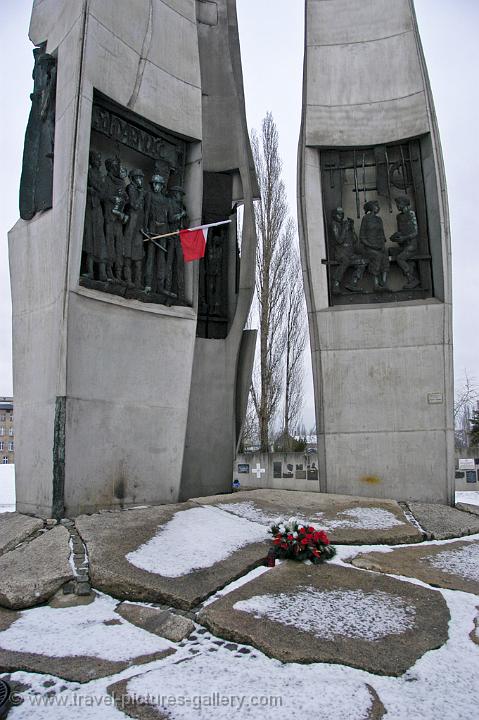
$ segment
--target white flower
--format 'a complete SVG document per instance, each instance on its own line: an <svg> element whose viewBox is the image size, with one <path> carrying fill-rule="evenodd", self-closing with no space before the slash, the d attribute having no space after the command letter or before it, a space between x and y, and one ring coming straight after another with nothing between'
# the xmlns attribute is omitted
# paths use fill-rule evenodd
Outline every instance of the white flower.
<svg viewBox="0 0 479 720"><path fill-rule="evenodd" d="M297 532L293 532L293 538L296 539L298 537L298 533Z"/></svg>
<svg viewBox="0 0 479 720"><path fill-rule="evenodd" d="M286 532L286 529L284 525L280 525L279 527L279 531L282 535L283 534Z"/></svg>

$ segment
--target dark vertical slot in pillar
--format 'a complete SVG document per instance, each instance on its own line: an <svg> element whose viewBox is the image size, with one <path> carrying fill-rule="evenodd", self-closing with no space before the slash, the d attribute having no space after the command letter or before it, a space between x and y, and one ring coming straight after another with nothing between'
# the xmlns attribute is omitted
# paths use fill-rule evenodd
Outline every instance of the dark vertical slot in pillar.
<svg viewBox="0 0 479 720"><path fill-rule="evenodd" d="M228 331L228 272L230 233L230 224L209 229L205 257L200 261L197 336L202 338L223 339L227 337ZM232 203L233 181L232 175L224 173L205 172L203 176L203 224L219 222L229 219L232 212Z"/></svg>
<svg viewBox="0 0 479 720"><path fill-rule="evenodd" d="M64 513L65 462L65 437L66 415L66 397L57 397L55 408L54 431L53 462L53 469L52 510L52 516L58 519L63 517Z"/></svg>

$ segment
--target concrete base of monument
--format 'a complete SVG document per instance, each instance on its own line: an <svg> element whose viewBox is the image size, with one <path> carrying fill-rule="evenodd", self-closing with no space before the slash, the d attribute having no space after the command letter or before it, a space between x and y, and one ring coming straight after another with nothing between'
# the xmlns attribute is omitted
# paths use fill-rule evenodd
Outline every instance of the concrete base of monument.
<svg viewBox="0 0 479 720"><path fill-rule="evenodd" d="M473 717L472 668L477 654L479 533L458 539L471 532L477 516L456 510L438 520L434 505L405 508L395 502L308 493L260 490L196 499L182 504L104 512L60 522L40 521L14 513L1 514L0 671L24 702L11 716L27 719L31 704L73 705L79 701L94 708L94 720L131 717L143 720L164 716L193 720L197 711L174 715L168 701L181 687L188 695L208 698L220 720L231 718L231 705L221 705L221 697L270 695L282 699L281 709L287 712L315 712L333 719L378 720L399 706L406 716L431 720L438 715L430 705L432 697L444 710L444 717L454 717L457 708ZM267 527L279 517L287 521L292 515L326 529L337 548L336 558L318 566L287 561L272 569L263 565L272 540ZM432 540L446 525L454 540Z"/></svg>

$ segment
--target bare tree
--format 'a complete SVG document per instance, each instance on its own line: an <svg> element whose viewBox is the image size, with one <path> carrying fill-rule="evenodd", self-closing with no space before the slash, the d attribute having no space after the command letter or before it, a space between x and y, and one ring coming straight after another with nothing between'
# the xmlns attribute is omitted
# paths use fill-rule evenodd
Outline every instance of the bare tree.
<svg viewBox="0 0 479 720"><path fill-rule="evenodd" d="M293 434L299 422L304 402L303 393L304 369L303 361L306 338L306 317L301 265L297 249L291 245L291 249L287 277L285 327L285 377L284 400L283 431L285 441ZM290 221L287 226L287 231L293 238L295 233L294 223Z"/></svg>
<svg viewBox="0 0 479 720"><path fill-rule="evenodd" d="M259 325L259 360L252 387L251 394L258 421L259 443L262 451L268 451L270 436L281 399L284 384L283 373L283 360L285 336L284 318L287 305L286 282L291 246L291 225L288 221L288 209L285 186L281 178L282 165L278 150L278 134L271 112L263 120L260 137L253 130L251 141L261 196L255 207L258 242L256 260L256 297Z"/></svg>
<svg viewBox="0 0 479 720"><path fill-rule="evenodd" d="M470 423L479 398L479 392L477 384L474 378L469 377L466 369L464 372L464 378L459 388L456 393L454 408L455 443L457 447L469 447Z"/></svg>
<svg viewBox="0 0 479 720"><path fill-rule="evenodd" d="M243 425L242 434L240 444L240 452L244 452L252 448L256 448L258 437L258 420L255 408L252 399L251 391L248 398L248 402L246 414Z"/></svg>

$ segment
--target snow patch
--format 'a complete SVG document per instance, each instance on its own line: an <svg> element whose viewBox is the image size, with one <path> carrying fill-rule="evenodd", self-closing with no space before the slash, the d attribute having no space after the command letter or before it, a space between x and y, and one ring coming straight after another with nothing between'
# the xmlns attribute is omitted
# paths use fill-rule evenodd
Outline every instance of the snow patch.
<svg viewBox="0 0 479 720"><path fill-rule="evenodd" d="M230 503L225 503L217 504L216 507L222 510L233 513L233 514L251 521L270 526L274 523L278 516L277 515L269 514L256 507L254 503L250 501L244 501L246 502Z"/></svg>
<svg viewBox="0 0 479 720"><path fill-rule="evenodd" d="M14 512L16 506L15 483L15 464L5 464L7 465L0 464L0 513L9 512Z"/></svg>
<svg viewBox="0 0 479 720"><path fill-rule="evenodd" d="M46 606L23 611L20 618L13 623L8 629L0 633L0 647L5 650L20 651L52 657L62 657L85 656L114 661L126 661L142 655L147 655L166 650L174 646L164 639L140 629L124 620L113 611L119 602L106 596L99 596L92 604L68 608L53 608ZM118 620L119 624L105 625L105 621Z"/></svg>
<svg viewBox="0 0 479 720"><path fill-rule="evenodd" d="M213 507L199 507L177 512L169 522L160 527L156 535L146 543L126 555L128 562L148 572L167 577L181 577L194 571L210 567L217 563L226 559L234 552L252 543L267 540L267 531L265 527Z"/></svg>
<svg viewBox="0 0 479 720"><path fill-rule="evenodd" d="M306 632L311 632L318 638L332 640L340 635L355 639L376 640L392 635L401 634L414 627L416 611L400 598L381 591L366 593L361 590L345 591L320 591L310 586L292 594L287 593L259 595L234 604L233 609L253 614L258 619L263 617L287 626L291 626Z"/></svg>
<svg viewBox="0 0 479 720"><path fill-rule="evenodd" d="M315 516L323 523L324 530L331 530L343 528L372 530L377 529L385 529L403 525L407 523L400 520L391 512L382 508L375 508L359 507L343 511L338 514L338 518L333 520L322 520L323 513L319 513Z"/></svg>
<svg viewBox="0 0 479 720"><path fill-rule="evenodd" d="M427 559L428 564L432 565L446 573L458 575L470 580L479 581L479 545L475 544L452 550L446 550L437 554L433 557Z"/></svg>
<svg viewBox="0 0 479 720"><path fill-rule="evenodd" d="M215 602L222 597L241 587L254 579L271 570L272 568L264 566L258 566L245 575L229 584L211 596L203 603L202 607L205 607ZM277 561L275 565L280 565L282 561Z"/></svg>

